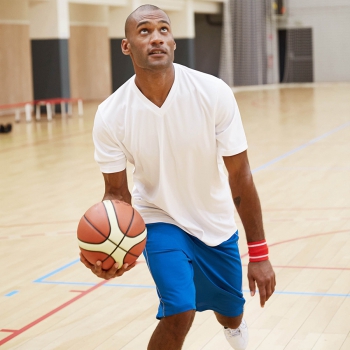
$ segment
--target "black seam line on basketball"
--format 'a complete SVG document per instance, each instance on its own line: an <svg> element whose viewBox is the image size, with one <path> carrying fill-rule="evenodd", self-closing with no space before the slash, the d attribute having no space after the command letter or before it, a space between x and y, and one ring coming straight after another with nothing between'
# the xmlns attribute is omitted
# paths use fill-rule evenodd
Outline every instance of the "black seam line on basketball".
<svg viewBox="0 0 350 350"><path fill-rule="evenodd" d="M131 255L135 257L139 257L139 256L130 252L130 250L128 251L124 250L126 249L120 248L121 249L126 252L126 253ZM146 238L144 239L137 244L137 245L140 244L145 241ZM134 245L131 249L135 247Z"/></svg>
<svg viewBox="0 0 350 350"><path fill-rule="evenodd" d="M135 257L139 257L139 256L134 254L129 251L131 250L125 250L125 249L121 247L116 247L122 250L126 253L131 255ZM137 244L139 244L143 242L143 240L144 242L146 238L144 239ZM113 254L115 250L111 253ZM132 249L134 246L131 248Z"/></svg>
<svg viewBox="0 0 350 350"><path fill-rule="evenodd" d="M123 251L127 254L129 254L135 257L139 257L138 256L132 253L129 252L131 251L128 251L121 247L118 247L119 249ZM140 244L142 242L141 240ZM114 252L113 250L113 252L112 255Z"/></svg>
<svg viewBox="0 0 350 350"><path fill-rule="evenodd" d="M105 210L109 225L109 232L108 237L110 236L112 228L109 217L107 210L107 209L104 202L102 202L103 205ZM113 204L112 206L114 207Z"/></svg>
<svg viewBox="0 0 350 350"><path fill-rule="evenodd" d="M85 213L83 217L84 217L84 218L90 226L91 226L101 235L106 239L108 239L108 236L105 235L90 222L85 215ZM80 240L83 242L88 243L92 243L90 242L86 242L82 240L79 237L79 241ZM99 244L101 243L96 243Z"/></svg>
<svg viewBox="0 0 350 350"><path fill-rule="evenodd" d="M129 230L130 230L130 228L133 222L134 216L134 211L135 213L134 208L132 208L132 216L128 227L125 233L125 235L127 235Z"/></svg>
<svg viewBox="0 0 350 350"><path fill-rule="evenodd" d="M137 258L140 256L134 254L130 252L130 250L126 253L129 254ZM146 240L146 238L144 239L140 242L137 244L140 244ZM134 246L131 248L132 249Z"/></svg>
<svg viewBox="0 0 350 350"><path fill-rule="evenodd" d="M124 234L123 237L120 241L116 247L110 254L110 256L119 248L121 243L122 243L130 228L133 221L134 215L134 208L132 207L131 206L132 210L132 215L128 228ZM112 202L112 206L114 210L116 218L117 218L117 224L118 222L118 217L114 206ZM121 249L124 251L125 251L122 247ZM120 231L122 232L122 231L119 227ZM119 224L117 225L119 226Z"/></svg>
<svg viewBox="0 0 350 350"><path fill-rule="evenodd" d="M132 237L136 237L143 234L145 231L146 226L143 230L144 231L142 231L138 234L132 236Z"/></svg>
<svg viewBox="0 0 350 350"><path fill-rule="evenodd" d="M116 217L117 219L117 224L119 228L119 229L122 233L122 230L119 224L118 216L114 205L111 199L110 201L111 203Z"/></svg>
<svg viewBox="0 0 350 350"><path fill-rule="evenodd" d="M132 210L132 215L131 219L129 223L129 225L125 233L122 230L119 225L118 216L115 208L112 202L112 205L117 221L118 226L120 230L123 234L123 237L119 243L118 242L117 248L118 248L120 244L121 244L128 232L132 224L134 217L134 208L132 207L131 206Z"/></svg>
<svg viewBox="0 0 350 350"><path fill-rule="evenodd" d="M85 215L83 216L84 218L88 223L89 224L100 234L105 238L105 242L107 240L111 242L111 243L115 245L115 242L110 239L108 238L110 237L107 237L94 226L85 216ZM81 242L93 245L98 245L102 243L104 242L102 242L94 243L85 241L79 238L79 239Z"/></svg>
<svg viewBox="0 0 350 350"><path fill-rule="evenodd" d="M101 253L106 255L108 256L107 257L102 260L100 260L102 263L106 261L110 256L111 255L108 255L104 252L102 251L101 251L91 251L93 252L96 253L94 252ZM83 248L80 248L87 252L92 252L90 251Z"/></svg>

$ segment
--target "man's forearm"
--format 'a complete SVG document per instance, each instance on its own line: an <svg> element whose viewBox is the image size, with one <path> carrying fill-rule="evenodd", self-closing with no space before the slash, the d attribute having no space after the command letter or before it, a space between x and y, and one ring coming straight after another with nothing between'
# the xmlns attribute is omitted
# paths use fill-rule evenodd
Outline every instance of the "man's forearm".
<svg viewBox="0 0 350 350"><path fill-rule="evenodd" d="M105 183L105 192L102 200L110 200L114 199L118 200L123 201L131 205L131 195L128 188L127 177L126 170L116 173L106 174L104 173L103 175Z"/></svg>
<svg viewBox="0 0 350 350"><path fill-rule="evenodd" d="M249 264L248 265L248 278L251 295L255 294L257 285L259 289L260 301L262 307L272 294L276 286L275 276L270 262L268 259L268 247L266 243L263 227L261 208L260 202L253 180L247 156L247 151L237 155L223 158L229 175L229 183L234 203L241 219L245 230L248 243Z"/></svg>
<svg viewBox="0 0 350 350"><path fill-rule="evenodd" d="M125 191L121 192L114 192L116 193L110 192L105 192L104 197L103 195L103 200L112 200L114 199L125 202L131 205L131 199L132 199L131 195L129 191Z"/></svg>
<svg viewBox="0 0 350 350"><path fill-rule="evenodd" d="M265 239L262 218L261 206L257 191L254 184L252 176L250 173L244 175L239 178L229 178L229 181L232 195L235 206L240 217L245 230L248 242L260 241Z"/></svg>

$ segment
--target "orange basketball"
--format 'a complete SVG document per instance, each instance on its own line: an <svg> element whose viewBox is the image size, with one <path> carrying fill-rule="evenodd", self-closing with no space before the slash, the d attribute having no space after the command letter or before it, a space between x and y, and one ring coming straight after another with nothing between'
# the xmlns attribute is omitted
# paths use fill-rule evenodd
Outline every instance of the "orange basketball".
<svg viewBox="0 0 350 350"><path fill-rule="evenodd" d="M115 262L119 262L119 267L126 263L131 264L141 255L145 246L147 237L147 232L145 224L139 213L130 205L124 202L116 200L105 200L94 205L88 209L81 219L78 225L77 232L78 243L82 254L90 263L95 264L99 259L102 263L102 268L106 270L112 267Z"/></svg>

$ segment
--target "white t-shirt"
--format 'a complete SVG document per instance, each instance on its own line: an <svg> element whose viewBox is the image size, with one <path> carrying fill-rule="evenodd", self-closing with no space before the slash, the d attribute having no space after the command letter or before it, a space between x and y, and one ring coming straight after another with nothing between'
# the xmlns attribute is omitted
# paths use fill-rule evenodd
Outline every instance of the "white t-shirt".
<svg viewBox="0 0 350 350"><path fill-rule="evenodd" d="M238 107L231 88L219 79L174 63L175 71L175 80L164 104L159 108L144 96L134 83L135 76L130 79L99 106L96 114L93 132L95 148L95 159L103 173L119 172L125 169L127 160L134 165L133 181L135 186L132 192L133 205L140 213L146 223L164 222L176 225L210 246L216 246L228 239L237 229L234 219L234 206L227 177L224 172L223 156L235 155L247 150L247 143Z"/></svg>

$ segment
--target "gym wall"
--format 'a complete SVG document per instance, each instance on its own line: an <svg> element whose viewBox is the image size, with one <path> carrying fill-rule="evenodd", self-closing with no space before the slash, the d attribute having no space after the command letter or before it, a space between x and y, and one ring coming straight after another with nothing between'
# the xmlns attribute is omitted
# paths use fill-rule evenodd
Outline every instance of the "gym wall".
<svg viewBox="0 0 350 350"><path fill-rule="evenodd" d="M108 7L104 6L77 4L69 4L70 28L69 51L71 95L73 97L80 97L87 100L97 99L99 100L104 99L109 96L112 90L111 81L110 51L108 33Z"/></svg>
<svg viewBox="0 0 350 350"><path fill-rule="evenodd" d="M0 104L10 104L33 99L32 78L31 56L30 39L29 16L28 2L23 0L13 0L9 1L0 1Z"/></svg>
<svg viewBox="0 0 350 350"><path fill-rule="evenodd" d="M146 0L0 0L0 104L10 104L35 99L55 97L81 97L85 99L103 99L133 75L133 68L129 57L123 55L119 47L124 36L124 23L128 14L137 7L150 1ZM325 82L332 81L350 81L350 0L285 0L287 13L279 18L270 17L266 23L267 37L260 37L263 46L261 64L263 76L257 83L275 83L280 81L279 68L283 66L287 73L284 82L303 81ZM164 9L171 17L174 36L177 43L174 61L211 74L218 75L219 65L222 79L229 77L228 83L232 85L256 84L255 80L247 79L257 66L253 63L243 72L236 58L243 53L239 45L246 49L253 43L251 36L254 21L247 21L242 3L252 3L249 14L256 13L253 0L227 0L224 12L221 7L224 0L153 0L152 3ZM287 31L285 65L279 65L277 34L281 30ZM231 20L228 27L223 20L223 26L209 26L206 15L216 15L220 13ZM299 78L301 71L295 73L302 61L308 74ZM237 20L237 8L241 9L242 27ZM260 0L265 3L267 13L273 0ZM244 73L241 82L237 78L237 70ZM255 57L254 49L249 57Z"/></svg>
<svg viewBox="0 0 350 350"><path fill-rule="evenodd" d="M28 1L29 5L30 32L33 81L33 87L34 99L40 99L62 97L70 97L70 72L68 51L69 35L70 37L69 26L69 7L66 1L49 0L51 1Z"/></svg>
<svg viewBox="0 0 350 350"><path fill-rule="evenodd" d="M0 0L0 104L23 102L28 100L61 97L81 97L86 100L96 99L100 100L105 98L134 74L131 59L121 53L120 45L124 35L124 24L127 17L135 8L150 1L144 0L51 0L45 1L29 0ZM222 0L153 0L152 3L164 9L171 17L173 32L177 46L175 54L175 62L216 74L217 57L211 62L213 42L217 45L217 35L212 35L209 28L205 28L195 18L195 14L220 13ZM199 41L195 39L196 24ZM201 48L207 40L209 44ZM216 56L220 53L215 48Z"/></svg>
<svg viewBox="0 0 350 350"><path fill-rule="evenodd" d="M312 43L306 42L294 43L294 45L312 45L313 59L314 81L319 82L350 81L350 0L316 0L289 0L287 3L287 13L284 20L279 21L279 29L311 29L312 35ZM299 40L292 36L291 40Z"/></svg>

